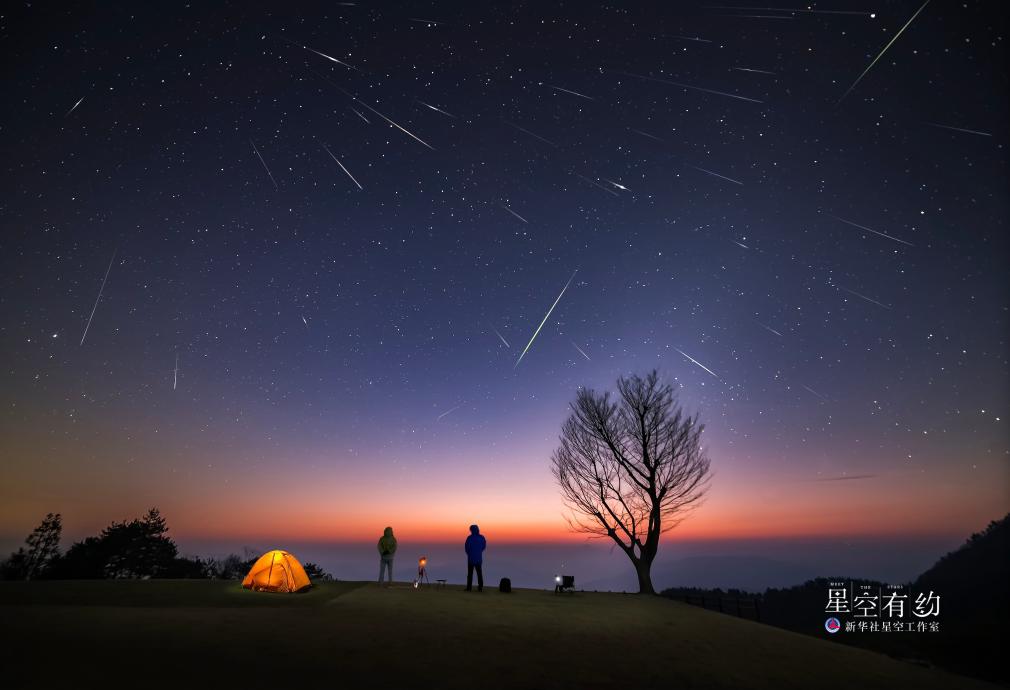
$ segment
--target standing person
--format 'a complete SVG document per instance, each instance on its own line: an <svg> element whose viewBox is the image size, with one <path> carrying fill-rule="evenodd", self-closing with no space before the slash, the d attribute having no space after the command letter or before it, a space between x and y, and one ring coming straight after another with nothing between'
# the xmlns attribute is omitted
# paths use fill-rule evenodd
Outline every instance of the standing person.
<svg viewBox="0 0 1010 690"><path fill-rule="evenodd" d="M482 558L486 545L486 540L484 536L479 533L479 528L475 523L469 527L471 533L467 538L465 542L464 548L467 555L468 565L467 580L466 591L472 591L472 580L474 571L476 570L478 581L478 592L482 592L483 588Z"/></svg>
<svg viewBox="0 0 1010 690"><path fill-rule="evenodd" d="M392 573L393 561L397 546L396 538L394 537L392 528L387 526L384 530L383 536L378 541L377 547L380 554L380 565L379 584L382 584L384 571L388 571L388 584L392 585Z"/></svg>

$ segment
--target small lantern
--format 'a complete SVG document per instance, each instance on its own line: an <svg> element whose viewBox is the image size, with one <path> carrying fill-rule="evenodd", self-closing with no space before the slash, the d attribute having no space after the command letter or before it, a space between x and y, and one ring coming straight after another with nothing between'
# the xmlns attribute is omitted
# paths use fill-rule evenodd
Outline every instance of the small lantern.
<svg viewBox="0 0 1010 690"><path fill-rule="evenodd" d="M426 569L427 560L426 556L421 556L418 561L418 569L417 576L413 584L414 588L419 588L423 581L430 584L427 574Z"/></svg>

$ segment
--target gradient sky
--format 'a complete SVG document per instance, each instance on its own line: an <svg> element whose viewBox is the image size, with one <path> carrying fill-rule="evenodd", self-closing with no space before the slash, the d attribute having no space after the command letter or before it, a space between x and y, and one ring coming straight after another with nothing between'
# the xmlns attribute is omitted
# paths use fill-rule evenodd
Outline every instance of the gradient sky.
<svg viewBox="0 0 1010 690"><path fill-rule="evenodd" d="M1008 457L1007 90L1005 25L993 3L930 3L851 90L847 90L920 6L918 2L868 3L849 14L716 8L678 3L548 6L360 2L299 7L94 5L66 10L35 4L7 8L3 17L2 201L0 205L0 537L21 539L47 511L63 512L68 536L78 537L157 504L178 538L373 540L387 523L413 538L455 538L474 520L499 540L569 540L548 462L577 387L612 388L618 376L657 367L702 421L715 475L707 503L675 533L684 539L859 535L966 535L1010 510ZM572 274L574 279L520 363L518 357Z"/></svg>

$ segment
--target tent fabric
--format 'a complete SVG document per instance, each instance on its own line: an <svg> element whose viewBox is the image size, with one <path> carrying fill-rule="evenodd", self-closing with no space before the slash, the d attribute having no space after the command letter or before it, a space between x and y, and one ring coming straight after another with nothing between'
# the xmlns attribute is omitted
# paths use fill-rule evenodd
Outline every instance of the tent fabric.
<svg viewBox="0 0 1010 690"><path fill-rule="evenodd" d="M242 587L256 591L279 592L301 592L311 587L311 583L302 565L292 554L282 550L273 550L266 553L258 559L242 582Z"/></svg>

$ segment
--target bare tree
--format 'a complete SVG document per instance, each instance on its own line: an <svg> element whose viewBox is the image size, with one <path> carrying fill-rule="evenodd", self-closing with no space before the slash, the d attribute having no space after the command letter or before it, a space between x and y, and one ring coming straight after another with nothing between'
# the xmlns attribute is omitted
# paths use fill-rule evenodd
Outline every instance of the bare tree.
<svg viewBox="0 0 1010 690"><path fill-rule="evenodd" d="M640 593L655 594L651 579L651 567L657 553L661 534L679 524L704 496L710 477L710 461L701 446L703 427L696 417L685 416L670 385L661 383L655 369L645 377L618 378L618 399L612 402L610 394L581 388L561 432L560 445L552 454L552 472L571 511L568 521L573 530L612 539L628 556L637 570Z"/></svg>

